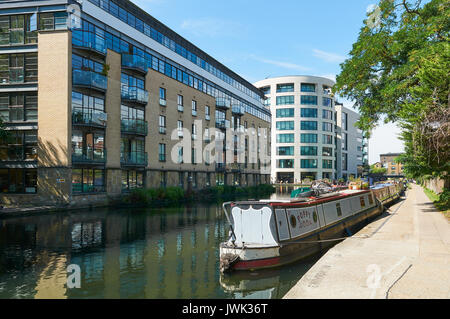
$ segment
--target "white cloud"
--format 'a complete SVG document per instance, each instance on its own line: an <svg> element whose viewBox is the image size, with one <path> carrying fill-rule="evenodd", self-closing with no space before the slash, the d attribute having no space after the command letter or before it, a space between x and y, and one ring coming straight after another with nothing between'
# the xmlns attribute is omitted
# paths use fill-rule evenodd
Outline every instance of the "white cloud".
<svg viewBox="0 0 450 319"><path fill-rule="evenodd" d="M282 68L289 69L302 72L311 70L311 68L300 65L294 63L274 60L262 58L251 55L251 58L263 63L268 64L274 65Z"/></svg>
<svg viewBox="0 0 450 319"><path fill-rule="evenodd" d="M345 61L346 59L346 57L338 54L322 51L317 49L313 49L313 54L314 56L327 62L336 63L341 63Z"/></svg>
<svg viewBox="0 0 450 319"><path fill-rule="evenodd" d="M232 36L238 34L240 30L242 33L242 28L240 24L232 21L223 20L219 19L207 18L203 18L201 19L192 19L184 20L181 25L181 28L197 36L206 36L210 37L223 36Z"/></svg>

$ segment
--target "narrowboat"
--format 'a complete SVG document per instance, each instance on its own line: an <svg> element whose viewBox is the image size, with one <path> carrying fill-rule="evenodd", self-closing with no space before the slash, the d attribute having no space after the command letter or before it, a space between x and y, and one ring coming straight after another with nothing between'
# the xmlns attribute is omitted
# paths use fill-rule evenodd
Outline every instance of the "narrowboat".
<svg viewBox="0 0 450 319"><path fill-rule="evenodd" d="M403 187L402 183L390 183L376 186L372 189L362 190L314 187L300 194L298 198L287 200L270 200L229 202L222 205L230 226L230 235L228 240L220 244L220 269L222 273L233 271L250 271L281 266L315 254L334 245L338 240L350 236L384 211L384 205L389 205L400 197Z"/></svg>

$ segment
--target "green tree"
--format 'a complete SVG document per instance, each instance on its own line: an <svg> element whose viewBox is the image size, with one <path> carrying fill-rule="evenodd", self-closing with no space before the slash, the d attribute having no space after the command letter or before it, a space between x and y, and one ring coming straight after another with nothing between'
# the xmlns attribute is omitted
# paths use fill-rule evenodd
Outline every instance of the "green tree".
<svg viewBox="0 0 450 319"><path fill-rule="evenodd" d="M379 168L375 167L375 165L371 165L370 168L369 173L371 174L382 175L386 174L387 170L387 169L383 167Z"/></svg>
<svg viewBox="0 0 450 319"><path fill-rule="evenodd" d="M383 118L385 122L398 122L403 131L401 137L405 144L405 154L398 159L404 164L404 171L411 176L421 176L426 175L443 176L447 174L450 163L450 115L449 111L450 63L450 46L449 42L450 22L450 2L446 0L432 0L424 4L419 0L414 1L400 0L381 0L377 8L369 14L362 27L359 36L350 53L350 58L341 65L341 73L337 76L336 93L354 101L361 115L358 126L366 132L370 132Z"/></svg>

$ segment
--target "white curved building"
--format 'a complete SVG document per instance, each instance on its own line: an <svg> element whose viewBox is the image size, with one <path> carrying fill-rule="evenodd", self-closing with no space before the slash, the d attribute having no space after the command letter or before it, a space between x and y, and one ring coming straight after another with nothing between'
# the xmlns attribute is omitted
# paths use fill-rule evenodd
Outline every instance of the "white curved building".
<svg viewBox="0 0 450 319"><path fill-rule="evenodd" d="M325 178L337 179L336 124L335 101L331 89L335 83L327 78L311 76L284 76L262 80L253 85L263 90L267 97L266 106L270 107L272 115L272 147L271 176L273 182L283 182L296 183L306 178L317 179Z"/></svg>

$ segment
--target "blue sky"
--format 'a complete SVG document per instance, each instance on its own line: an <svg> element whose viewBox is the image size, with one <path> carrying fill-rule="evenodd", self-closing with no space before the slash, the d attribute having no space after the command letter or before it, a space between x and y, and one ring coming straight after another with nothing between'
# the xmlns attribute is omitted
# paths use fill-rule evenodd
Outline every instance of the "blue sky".
<svg viewBox="0 0 450 319"><path fill-rule="evenodd" d="M334 78L340 71L339 64L344 61L357 38L368 7L374 4L376 0L347 0L343 1L329 0L317 1L295 0L266 1L246 0L229 0L225 1L213 0L131 0L136 4L157 19L219 61L249 81L254 82L269 77L288 75L313 75ZM403 147L396 135L400 131L393 125L381 125L378 129L374 130L369 149L370 163L378 162L380 153L402 151ZM352 106L349 101L342 100L346 106Z"/></svg>

